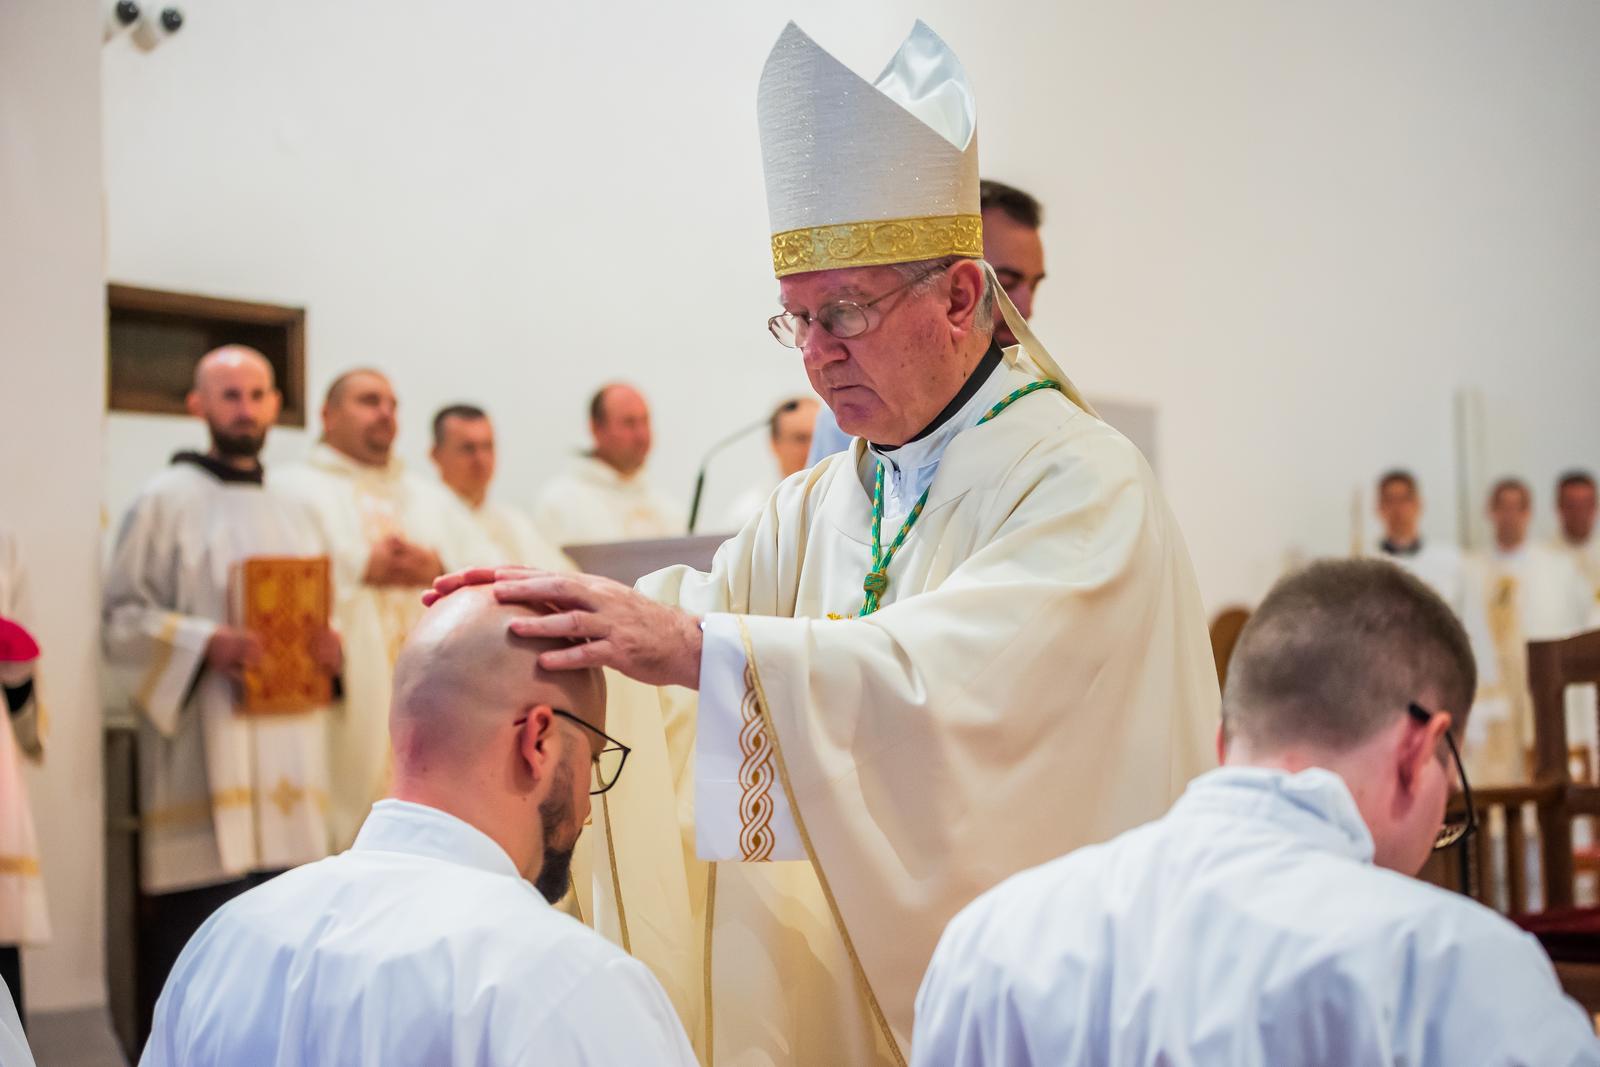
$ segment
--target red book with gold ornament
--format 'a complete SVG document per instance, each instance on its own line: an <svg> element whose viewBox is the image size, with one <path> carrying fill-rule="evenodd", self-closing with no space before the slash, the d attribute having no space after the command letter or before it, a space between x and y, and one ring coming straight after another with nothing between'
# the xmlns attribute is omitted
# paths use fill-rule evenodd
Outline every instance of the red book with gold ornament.
<svg viewBox="0 0 1600 1067"><path fill-rule="evenodd" d="M260 665L244 670L240 710L247 714L301 713L331 702L331 678L317 667L312 649L318 634L328 625L331 603L330 561L325 557L264 557L247 559L237 566L233 586L233 610L235 624L255 634L262 643L264 655Z"/></svg>

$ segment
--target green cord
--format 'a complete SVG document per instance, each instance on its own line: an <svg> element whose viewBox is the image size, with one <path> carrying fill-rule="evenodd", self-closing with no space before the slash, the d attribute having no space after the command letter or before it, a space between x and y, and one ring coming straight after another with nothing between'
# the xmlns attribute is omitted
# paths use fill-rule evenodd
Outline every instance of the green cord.
<svg viewBox="0 0 1600 1067"><path fill-rule="evenodd" d="M881 546L881 530L883 514L884 464L881 460L877 466L873 499L871 529L873 566L863 580L864 600L863 605L857 617L864 617L878 610L882 595L889 586L888 569L896 553L904 543L922 513L927 502L931 486L924 491L905 519L894 539L885 551ZM1061 390L1061 384L1052 380L1038 380L1012 392L989 409L977 424L981 426L996 417L1016 401L1034 392L1049 389Z"/></svg>

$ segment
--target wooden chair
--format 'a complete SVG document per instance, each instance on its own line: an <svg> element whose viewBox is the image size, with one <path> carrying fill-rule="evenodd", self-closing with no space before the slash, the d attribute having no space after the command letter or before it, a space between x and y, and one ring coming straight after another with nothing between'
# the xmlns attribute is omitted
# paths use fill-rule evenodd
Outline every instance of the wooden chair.
<svg viewBox="0 0 1600 1067"><path fill-rule="evenodd" d="M1575 776L1566 720L1566 692L1569 686L1600 683L1600 631L1592 631L1561 640L1534 642L1528 644L1528 672L1534 719L1534 777L1536 786L1547 791L1539 807L1546 911L1533 915L1512 914L1518 924L1537 936L1551 958L1564 989L1592 1013L1600 1011L1600 907L1573 908L1575 874L1582 865L1594 870L1597 850L1590 848L1586 857L1574 856L1572 828L1574 817L1600 815L1600 786L1581 771Z"/></svg>
<svg viewBox="0 0 1600 1067"><path fill-rule="evenodd" d="M1541 814L1547 909L1570 907L1573 903L1575 866L1572 842L1572 818L1581 815L1600 816L1600 785L1574 777L1566 720L1566 691L1569 686L1600 683L1600 631L1592 631L1561 640L1530 642L1527 647L1529 684L1534 718L1534 782L1556 787L1549 821Z"/></svg>
<svg viewBox="0 0 1600 1067"><path fill-rule="evenodd" d="M1242 629L1250 617L1250 611L1244 607L1234 606L1222 610L1210 623L1209 632L1220 685L1225 686L1228 666Z"/></svg>
<svg viewBox="0 0 1600 1067"><path fill-rule="evenodd" d="M1600 630L1557 641L1530 642L1527 651L1534 724L1532 785L1473 789L1478 824L1486 829L1497 808L1506 825L1499 856L1488 833L1480 833L1468 844L1466 885L1459 871L1451 870L1448 856L1436 857L1424 871L1424 878L1446 887L1465 892L1494 907L1491 875L1497 864L1505 864L1510 898L1508 912L1513 916L1525 915L1533 895L1526 881L1526 863L1512 860L1525 855L1527 841L1520 814L1523 805L1532 804L1538 815L1542 911L1571 909L1574 899L1574 875L1577 868L1572 845L1572 819L1582 815L1600 815L1600 787L1574 771L1567 734L1565 695L1568 686L1600 680ZM1451 813L1460 815L1462 801L1458 795L1451 800Z"/></svg>

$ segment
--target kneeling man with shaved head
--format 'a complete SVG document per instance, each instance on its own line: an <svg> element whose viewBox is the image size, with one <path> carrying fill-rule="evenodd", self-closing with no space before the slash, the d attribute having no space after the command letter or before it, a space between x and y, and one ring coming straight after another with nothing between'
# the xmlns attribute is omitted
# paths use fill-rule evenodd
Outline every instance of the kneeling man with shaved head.
<svg viewBox="0 0 1600 1067"><path fill-rule="evenodd" d="M487 588L464 590L435 603L411 635L397 662L391 718L394 794L375 805L349 852L295 870L230 902L204 925L184 951L161 997L143 1064L415 1065L432 1064L694 1064L694 1058L669 1000L645 967L550 905L567 887L567 864L588 814L591 794L609 788L620 773L628 750L605 734L605 685L599 671L544 672L537 655L557 643L513 636L506 623L527 609L501 607Z"/></svg>

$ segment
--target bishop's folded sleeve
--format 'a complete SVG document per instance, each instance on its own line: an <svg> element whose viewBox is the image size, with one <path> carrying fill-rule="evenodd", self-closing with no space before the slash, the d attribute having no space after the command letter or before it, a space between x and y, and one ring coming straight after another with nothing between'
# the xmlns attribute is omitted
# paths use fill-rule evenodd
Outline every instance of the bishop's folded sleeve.
<svg viewBox="0 0 1600 1067"><path fill-rule="evenodd" d="M699 712L695 742L695 828L697 857L710 861L796 861L808 859L793 820L788 797L775 777L769 756L770 744L762 728L737 618L731 614L716 613L706 616L701 666Z"/></svg>

